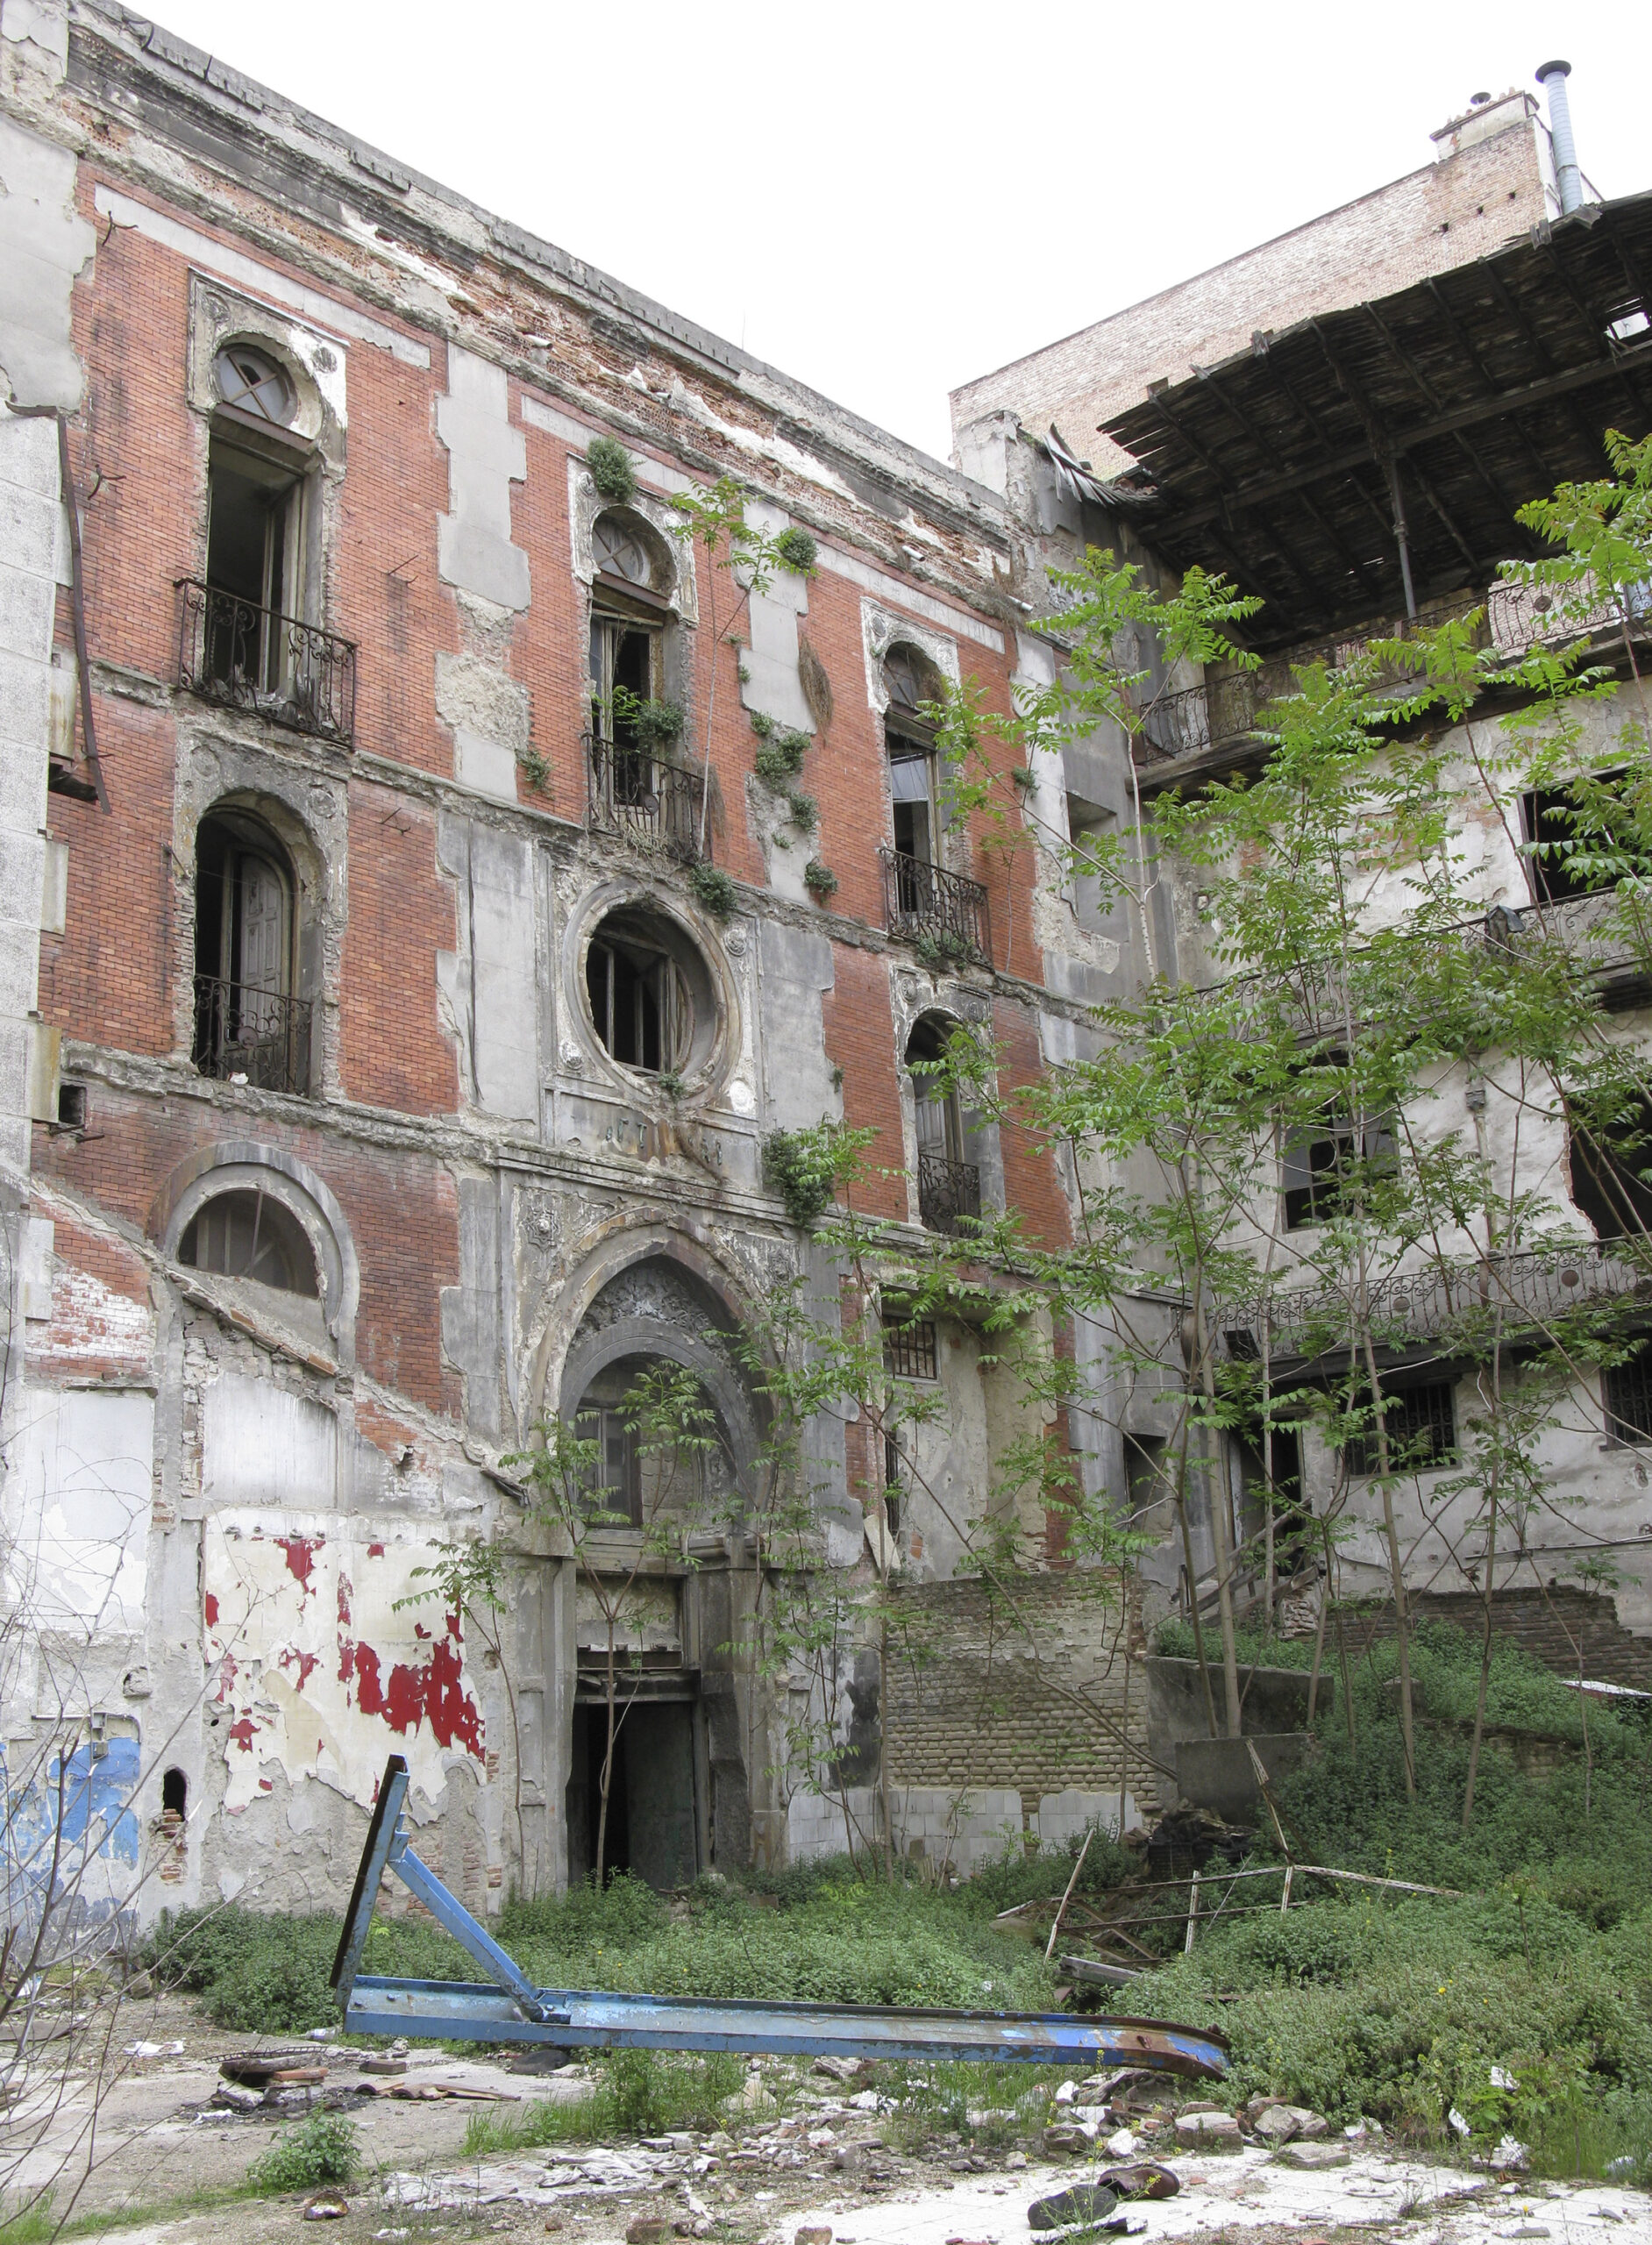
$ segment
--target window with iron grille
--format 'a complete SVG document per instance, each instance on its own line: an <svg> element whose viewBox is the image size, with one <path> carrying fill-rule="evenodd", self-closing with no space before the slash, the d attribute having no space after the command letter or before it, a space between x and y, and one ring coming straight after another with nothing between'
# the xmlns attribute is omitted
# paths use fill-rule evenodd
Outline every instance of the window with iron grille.
<svg viewBox="0 0 1652 2245"><path fill-rule="evenodd" d="M1391 1470L1398 1472L1429 1471L1452 1462L1456 1450L1454 1400L1450 1383L1440 1382L1391 1392L1384 1396L1383 1422L1387 1442ZM1375 1424L1344 1444L1344 1460L1349 1475L1371 1475L1380 1470Z"/></svg>
<svg viewBox="0 0 1652 2245"><path fill-rule="evenodd" d="M936 1326L932 1321L908 1321L894 1313L886 1313L883 1322L885 1370L894 1377L903 1379L932 1381L938 1379Z"/></svg>
<svg viewBox="0 0 1652 2245"><path fill-rule="evenodd" d="M1652 1340L1640 1343L1630 1357L1604 1372L1603 1390L1607 1436L1613 1441L1630 1443L1652 1443Z"/></svg>

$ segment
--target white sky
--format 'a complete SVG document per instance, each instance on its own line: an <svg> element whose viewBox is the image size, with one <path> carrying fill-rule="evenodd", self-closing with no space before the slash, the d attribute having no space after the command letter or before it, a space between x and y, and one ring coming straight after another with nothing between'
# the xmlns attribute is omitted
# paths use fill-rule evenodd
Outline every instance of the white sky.
<svg viewBox="0 0 1652 2245"><path fill-rule="evenodd" d="M947 389L1418 167L1432 156L1428 135L1479 91L1531 87L1535 65L1558 53L1572 62L1572 114L1583 170L1607 196L1652 187L1645 120L1652 14L1626 0L1505 0L1495 9L1454 1L1138 0L1134 7L1052 0L1026 9L919 0L160 0L157 18L174 32L492 210L533 230L929 451L949 453Z"/></svg>

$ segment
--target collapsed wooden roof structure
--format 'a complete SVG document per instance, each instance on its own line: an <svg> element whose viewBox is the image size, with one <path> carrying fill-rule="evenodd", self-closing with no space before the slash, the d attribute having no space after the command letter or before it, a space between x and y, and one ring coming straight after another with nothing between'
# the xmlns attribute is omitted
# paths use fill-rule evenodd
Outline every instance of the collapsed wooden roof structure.
<svg viewBox="0 0 1652 2245"><path fill-rule="evenodd" d="M1592 480L1609 472L1602 438L1611 427L1637 439L1652 428L1652 193L1585 207L1486 257L1385 297L1254 337L1251 350L1177 383L1152 384L1144 401L1102 426L1138 465L1109 488L1149 545L1179 571L1197 562L1266 600L1247 636L1258 649L1277 649L1376 618L1414 615L1426 602L1466 587L1483 591L1500 562L1547 550L1516 518L1517 509L1563 481Z"/></svg>

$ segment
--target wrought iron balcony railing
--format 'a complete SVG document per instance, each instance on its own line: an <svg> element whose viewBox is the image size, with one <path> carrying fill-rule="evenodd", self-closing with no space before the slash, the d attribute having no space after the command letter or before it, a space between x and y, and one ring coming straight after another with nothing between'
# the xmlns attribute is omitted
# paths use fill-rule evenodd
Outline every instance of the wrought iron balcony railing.
<svg viewBox="0 0 1652 2245"><path fill-rule="evenodd" d="M350 745L353 736L356 669L356 645L315 626L193 580L180 580L175 587L180 595L179 684L192 694L341 745Z"/></svg>
<svg viewBox="0 0 1652 2245"><path fill-rule="evenodd" d="M979 1219L981 1212L980 1176L977 1165L957 1161L921 1148L918 1158L919 1214L925 1229L946 1234L956 1233L961 1219Z"/></svg>
<svg viewBox="0 0 1652 2245"><path fill-rule="evenodd" d="M1262 698L1254 674L1240 673L1159 698L1146 713L1142 734L1148 745L1167 759L1196 754L1245 738L1253 730Z"/></svg>
<svg viewBox="0 0 1652 2245"><path fill-rule="evenodd" d="M988 895L983 884L907 853L881 849L886 925L890 933L915 939L922 951L933 951L936 962L990 964L992 956Z"/></svg>
<svg viewBox="0 0 1652 2245"><path fill-rule="evenodd" d="M703 848L701 841L703 775L676 766L647 751L587 733L583 736L588 777L588 822L591 827L622 835L645 847L661 849L685 864L711 858L709 830Z"/></svg>
<svg viewBox="0 0 1652 2245"><path fill-rule="evenodd" d="M194 1064L203 1075L226 1081L241 1079L255 1088L303 1095L310 1087L312 1003L224 979L196 975Z"/></svg>

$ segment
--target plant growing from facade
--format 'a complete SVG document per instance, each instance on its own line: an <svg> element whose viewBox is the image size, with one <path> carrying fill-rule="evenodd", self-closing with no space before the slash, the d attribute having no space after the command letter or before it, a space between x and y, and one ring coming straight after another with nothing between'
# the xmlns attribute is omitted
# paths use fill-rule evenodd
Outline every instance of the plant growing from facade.
<svg viewBox="0 0 1652 2245"><path fill-rule="evenodd" d="M804 881L808 892L823 903L838 891L839 879L830 866L817 857L809 860L804 870Z"/></svg>
<svg viewBox="0 0 1652 2245"><path fill-rule="evenodd" d="M599 495L614 505L629 505L636 497L637 481L634 462L623 445L612 438L598 435L587 444L586 457L587 469Z"/></svg>

